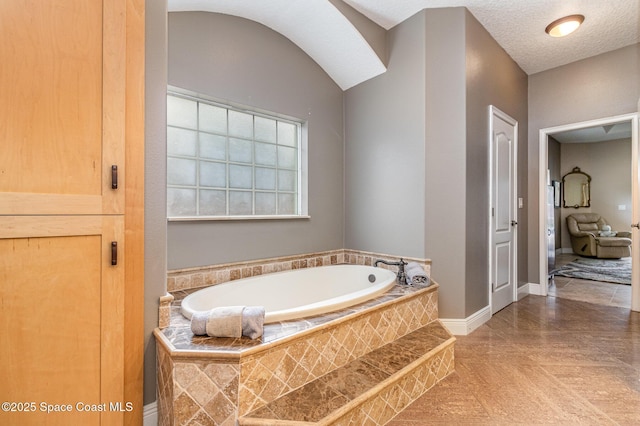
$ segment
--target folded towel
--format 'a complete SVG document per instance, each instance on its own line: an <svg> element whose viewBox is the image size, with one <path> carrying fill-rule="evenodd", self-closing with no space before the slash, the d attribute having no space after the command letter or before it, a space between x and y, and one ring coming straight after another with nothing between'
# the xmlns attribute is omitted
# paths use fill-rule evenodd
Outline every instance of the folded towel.
<svg viewBox="0 0 640 426"><path fill-rule="evenodd" d="M228 307L220 307L207 311L196 312L192 315L191 322L191 331L196 335L207 335L213 337L233 337L238 338L244 335L253 339L261 337L263 333L263 329L265 313L264 307L258 306L247 307L241 306L232 306Z"/></svg>
<svg viewBox="0 0 640 426"><path fill-rule="evenodd" d="M206 325L208 320L209 315L211 311L197 311L192 314L191 321L191 330L193 334L198 335L207 335L206 329Z"/></svg>
<svg viewBox="0 0 640 426"><path fill-rule="evenodd" d="M256 339L262 336L263 332L265 315L265 308L262 306L250 306L244 308L242 316L242 335L246 336L252 339Z"/></svg>
<svg viewBox="0 0 640 426"><path fill-rule="evenodd" d="M415 262L409 262L405 267L406 281L408 285L419 284L425 284L429 285L430 279L426 273L422 266Z"/></svg>
<svg viewBox="0 0 640 426"><path fill-rule="evenodd" d="M206 327L207 335L214 337L242 337L242 314L244 307L240 306L230 306L228 307L221 307L212 309L207 320Z"/></svg>

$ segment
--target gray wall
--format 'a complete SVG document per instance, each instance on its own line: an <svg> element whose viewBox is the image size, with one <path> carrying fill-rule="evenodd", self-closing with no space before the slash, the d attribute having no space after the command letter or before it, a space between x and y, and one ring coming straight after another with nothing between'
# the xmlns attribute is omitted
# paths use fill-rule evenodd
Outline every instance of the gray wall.
<svg viewBox="0 0 640 426"><path fill-rule="evenodd" d="M145 349L144 364L144 404L149 404L156 400L156 365L155 340L152 336L152 332L158 325L158 312L159 298L166 293L166 274L167 268L166 245L167 232L166 219L166 98L167 76L167 19L166 2L152 1L145 4L145 65L146 69L145 82L145 260L144 271L145 275L144 308Z"/></svg>
<svg viewBox="0 0 640 426"><path fill-rule="evenodd" d="M291 116L308 121L309 195L309 212L311 219L248 221L170 222L168 226L168 270L229 262L343 248L343 108L342 91L312 59L288 39L260 24L232 16L201 12L169 13L168 82L172 85L219 99Z"/></svg>
<svg viewBox="0 0 640 426"><path fill-rule="evenodd" d="M529 99L528 212L528 282L539 283L539 215L538 211L539 195L538 181L539 157L539 129L636 112L640 95L640 44L635 44L624 48L529 76Z"/></svg>
<svg viewBox="0 0 640 426"><path fill-rule="evenodd" d="M487 240L489 233L489 166L488 162L489 142L489 105L493 105L516 120L518 124L518 162L517 191L518 197L527 198L527 132L528 122L527 99L527 76L503 49L470 13L466 11L466 189L466 295L465 317L470 315L488 305L488 282ZM517 280L519 286L526 282L527 259L527 218L526 209L517 209L518 231L518 251Z"/></svg>
<svg viewBox="0 0 640 426"><path fill-rule="evenodd" d="M390 30L388 37L389 57L388 69L386 73L352 88L345 93L345 244L347 248L407 256L424 257L425 174L424 121L425 112L424 91L425 58L424 35L425 22L421 15L417 15Z"/></svg>
<svg viewBox="0 0 640 426"><path fill-rule="evenodd" d="M427 10L424 14L426 45L426 141L426 185L425 246L426 256L433 261L433 278L441 284L439 295L440 316L444 318L465 318L467 285L466 272L467 253L465 248L467 228L466 217L466 194L476 188L467 186L466 131L466 107L465 9L461 8Z"/></svg>
<svg viewBox="0 0 640 426"><path fill-rule="evenodd" d="M522 175L526 176L527 152L527 77L465 8L425 9L389 31L389 60L387 73L348 90L345 95L346 139L345 159L346 179L345 225L346 229L345 246L349 248L431 258L433 262L432 276L441 286L439 295L440 315L445 318L463 318L488 305L488 216L488 106L493 103L520 123L520 144L519 163ZM521 271L526 271L526 234L521 240ZM526 178L518 181L520 195L526 196ZM526 214L521 213L521 220L526 224Z"/></svg>

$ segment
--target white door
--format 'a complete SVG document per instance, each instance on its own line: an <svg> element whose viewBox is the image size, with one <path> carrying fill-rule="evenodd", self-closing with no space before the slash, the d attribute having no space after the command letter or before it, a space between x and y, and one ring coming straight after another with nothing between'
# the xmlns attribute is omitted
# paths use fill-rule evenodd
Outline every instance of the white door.
<svg viewBox="0 0 640 426"><path fill-rule="evenodd" d="M633 143L632 148L632 201L633 205L632 210L632 277L631 310L640 312L640 245L639 241L640 235L640 148L640 126L639 122L640 110L640 100L638 103L639 114L631 119L632 129L632 139Z"/></svg>
<svg viewBox="0 0 640 426"><path fill-rule="evenodd" d="M490 110L490 160L491 181L490 186L490 243L489 266L491 289L490 299L492 313L499 311L514 301L516 288L517 235L516 196L517 122L491 105Z"/></svg>

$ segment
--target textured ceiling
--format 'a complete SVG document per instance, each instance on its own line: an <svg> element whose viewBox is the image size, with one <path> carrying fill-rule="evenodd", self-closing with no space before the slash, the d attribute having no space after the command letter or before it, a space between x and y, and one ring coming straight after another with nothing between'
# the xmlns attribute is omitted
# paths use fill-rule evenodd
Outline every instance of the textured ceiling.
<svg viewBox="0 0 640 426"><path fill-rule="evenodd" d="M343 0L382 27L389 29L425 8L466 7L528 75L640 42L640 0ZM256 21L282 34L296 44L318 63L341 88L345 90L384 72L385 66L355 27L327 0L168 0L169 11L206 11L233 15ZM569 14L584 14L584 24L574 33L564 38L552 38L543 31L550 22Z"/></svg>
<svg viewBox="0 0 640 426"><path fill-rule="evenodd" d="M421 10L427 8L454 7L465 6L527 74L532 74L626 46L640 42L640 1L636 0L406 0L400 1L378 0L343 0L383 27L389 29ZM581 14L585 16L584 24L574 33L564 38L552 38L543 31L548 24L557 19L572 14Z"/></svg>

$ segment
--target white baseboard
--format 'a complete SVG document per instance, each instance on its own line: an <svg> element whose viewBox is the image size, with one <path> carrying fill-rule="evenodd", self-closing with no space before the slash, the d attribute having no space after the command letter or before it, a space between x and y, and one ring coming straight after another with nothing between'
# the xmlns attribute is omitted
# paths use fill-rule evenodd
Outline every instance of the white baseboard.
<svg viewBox="0 0 640 426"><path fill-rule="evenodd" d="M517 288L517 301L519 301L531 293L530 289L531 283L527 283Z"/></svg>
<svg viewBox="0 0 640 426"><path fill-rule="evenodd" d="M441 318L440 320L445 327L454 335L467 335L488 321L491 317L490 307L486 306L470 316L464 319L447 319Z"/></svg>
<svg viewBox="0 0 640 426"><path fill-rule="evenodd" d="M149 404L144 405L143 412L143 426L158 426L158 421L157 400Z"/></svg>
<svg viewBox="0 0 640 426"><path fill-rule="evenodd" d="M542 285L538 283L527 283L526 285L528 288L528 293L534 295L543 295L542 292Z"/></svg>

